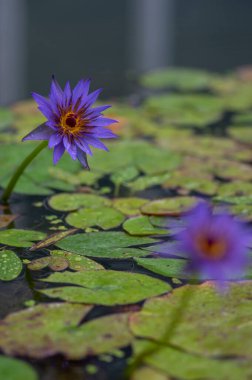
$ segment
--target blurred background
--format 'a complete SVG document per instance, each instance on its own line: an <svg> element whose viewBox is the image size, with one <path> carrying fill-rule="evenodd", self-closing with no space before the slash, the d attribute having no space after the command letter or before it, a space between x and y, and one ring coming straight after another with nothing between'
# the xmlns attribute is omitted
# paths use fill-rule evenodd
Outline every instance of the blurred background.
<svg viewBox="0 0 252 380"><path fill-rule="evenodd" d="M133 91L137 76L141 73L151 69L167 66L181 66L203 68L221 72L230 70L237 66L252 63L252 25L251 21L252 9L252 1L246 0L102 0L0 0L0 104L6 105L29 96L31 91L48 94L51 75L55 74L61 84L70 79L73 84L82 77L92 77L94 87L104 87L103 97L116 97L126 95Z"/></svg>

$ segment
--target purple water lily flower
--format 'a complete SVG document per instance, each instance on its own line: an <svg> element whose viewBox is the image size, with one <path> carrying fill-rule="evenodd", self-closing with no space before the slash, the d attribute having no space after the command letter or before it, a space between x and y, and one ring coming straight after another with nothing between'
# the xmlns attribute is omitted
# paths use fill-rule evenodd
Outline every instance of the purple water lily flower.
<svg viewBox="0 0 252 380"><path fill-rule="evenodd" d="M211 279L221 281L233 279L239 279L244 273L245 268L248 262L248 247L251 240L251 233L242 221L234 219L228 212L216 213L213 212L209 204L202 202L194 207L185 217L186 227L176 235L180 252L185 252L189 258L189 262L185 269L187 273L194 274L200 279Z"/></svg>
<svg viewBox="0 0 252 380"><path fill-rule="evenodd" d="M92 155L91 146L105 150L109 150L100 140L100 138L113 138L118 136L105 127L117 121L103 116L102 112L111 106L108 105L100 106L93 108L92 107L101 92L101 88L89 94L90 80L80 80L73 90L67 81L64 91L53 77L52 81L50 94L48 99L36 93L32 94L38 105L38 108L45 116L48 120L23 138L23 141L28 140L48 140L48 148L54 148L53 161L55 165L66 150L74 161L78 159L83 166L88 169L87 154Z"/></svg>

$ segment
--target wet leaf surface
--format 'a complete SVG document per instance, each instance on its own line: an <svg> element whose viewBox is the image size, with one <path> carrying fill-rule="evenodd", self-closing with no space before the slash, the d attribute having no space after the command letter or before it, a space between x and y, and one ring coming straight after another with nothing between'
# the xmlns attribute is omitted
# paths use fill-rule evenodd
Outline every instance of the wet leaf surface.
<svg viewBox="0 0 252 380"><path fill-rule="evenodd" d="M1 355L0 358L0 378L4 380L4 379L13 380L38 380L38 377L34 369L29 365L23 361L17 359L11 358L6 357Z"/></svg>
<svg viewBox="0 0 252 380"><path fill-rule="evenodd" d="M13 252L9 250L0 250L0 280L5 281L9 281L13 280L18 277L21 272L23 267L22 262L18 256Z"/></svg>
<svg viewBox="0 0 252 380"><path fill-rule="evenodd" d="M56 287L49 289L41 290L42 293L53 298L60 298L66 301L106 305L116 305L136 303L145 299L151 297L170 291L170 286L164 282L138 273L131 273L108 270L93 271L91 270L84 272L68 273L66 272L53 274L44 280L49 283L67 284L67 286ZM133 288L135 292L131 292Z"/></svg>
<svg viewBox="0 0 252 380"><path fill-rule="evenodd" d="M2 244L17 247L29 247L33 245L33 241L40 240L44 238L45 234L41 232L37 231L26 230L16 229L12 229L8 230L4 230L0 231L0 244Z"/></svg>

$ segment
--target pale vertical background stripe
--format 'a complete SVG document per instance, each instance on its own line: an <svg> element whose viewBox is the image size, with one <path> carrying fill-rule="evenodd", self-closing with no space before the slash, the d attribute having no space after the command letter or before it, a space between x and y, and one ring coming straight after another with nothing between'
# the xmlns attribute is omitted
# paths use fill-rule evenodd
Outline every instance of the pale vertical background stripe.
<svg viewBox="0 0 252 380"><path fill-rule="evenodd" d="M158 67L162 67L173 64L174 56L174 16L175 0L131 0L129 22L130 43L129 48L129 53L130 67L139 72L149 70Z"/></svg>
<svg viewBox="0 0 252 380"><path fill-rule="evenodd" d="M26 24L26 0L0 0L0 104L7 104L23 97L25 93L26 74L25 67L27 53Z"/></svg>

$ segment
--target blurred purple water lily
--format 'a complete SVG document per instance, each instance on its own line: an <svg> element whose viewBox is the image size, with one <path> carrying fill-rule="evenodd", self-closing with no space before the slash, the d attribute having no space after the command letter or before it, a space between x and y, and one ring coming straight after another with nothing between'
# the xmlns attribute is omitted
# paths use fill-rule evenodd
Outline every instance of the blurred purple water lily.
<svg viewBox="0 0 252 380"><path fill-rule="evenodd" d="M227 212L217 213L214 214L209 204L203 202L196 205L184 218L186 227L176 235L179 250L187 255L189 259L188 264L185 269L187 273L194 274L201 279L211 279L221 281L233 279L240 279L248 263L248 247L251 240L251 233L243 222L235 219Z"/></svg>
<svg viewBox="0 0 252 380"><path fill-rule="evenodd" d="M104 117L102 113L111 106L107 105L92 108L98 97L101 92L101 88L89 94L90 80L80 80L73 90L68 81L63 91L57 82L53 77L52 81L50 94L48 99L36 93L32 94L38 105L38 109L42 112L47 119L47 121L35 129L22 139L24 140L48 140L48 148L54 148L53 161L55 165L66 150L74 161L78 159L83 166L88 169L87 154L92 155L91 146L105 150L109 149L100 141L100 138L113 138L117 136L106 127L117 121Z"/></svg>

